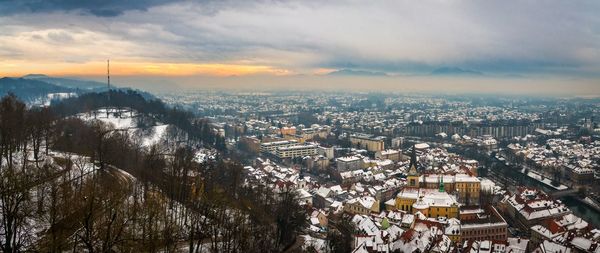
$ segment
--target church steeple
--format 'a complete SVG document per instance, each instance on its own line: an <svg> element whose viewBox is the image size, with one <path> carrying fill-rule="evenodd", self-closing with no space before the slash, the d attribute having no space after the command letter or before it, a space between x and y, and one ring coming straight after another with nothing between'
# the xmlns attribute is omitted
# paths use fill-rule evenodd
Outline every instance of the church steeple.
<svg viewBox="0 0 600 253"><path fill-rule="evenodd" d="M414 144L412 148L411 158L409 166L408 176L418 176L417 165L416 150Z"/></svg>
<svg viewBox="0 0 600 253"><path fill-rule="evenodd" d="M409 169L407 175L408 186L411 187L419 187L419 180L420 176L417 170L417 164L416 151L414 145L413 146L411 156L411 160L409 165Z"/></svg>
<svg viewBox="0 0 600 253"><path fill-rule="evenodd" d="M443 174L438 177L440 177L439 184L439 192L443 192L445 191L443 179L444 175Z"/></svg>
<svg viewBox="0 0 600 253"><path fill-rule="evenodd" d="M410 164L411 167L414 166L416 167L416 150L415 145L413 145L411 153L411 157Z"/></svg>

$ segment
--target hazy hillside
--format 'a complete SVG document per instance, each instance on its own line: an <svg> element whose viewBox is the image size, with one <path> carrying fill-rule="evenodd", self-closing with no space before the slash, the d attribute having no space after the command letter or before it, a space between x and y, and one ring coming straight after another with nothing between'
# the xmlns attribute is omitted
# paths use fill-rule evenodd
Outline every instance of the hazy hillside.
<svg viewBox="0 0 600 253"><path fill-rule="evenodd" d="M46 75L40 74L30 74L22 77L25 79L42 81L56 85L70 88L81 89L93 89L104 88L106 87L106 83L99 82L87 80L64 78L51 77Z"/></svg>
<svg viewBox="0 0 600 253"><path fill-rule="evenodd" d="M80 95L85 93L96 92L104 92L108 89L105 83L87 80L51 77L41 74L30 74L19 78L11 77L5 77L0 79L0 97L12 92L19 98L29 104L44 104L48 105L51 100ZM115 90L135 91L145 98L152 100L157 98L155 96L147 92L134 89L127 87L110 87Z"/></svg>
<svg viewBox="0 0 600 253"><path fill-rule="evenodd" d="M0 79L0 96L3 96L9 93L13 93L14 94L21 99L28 102L32 102L41 99L45 99L49 97L49 94L66 93L74 93L76 90L66 87L60 86L39 80L28 79L22 78L17 78L5 77Z"/></svg>
<svg viewBox="0 0 600 253"><path fill-rule="evenodd" d="M45 82L59 86L73 89L77 90L78 94L93 92L106 92L107 88L107 84L103 82L88 80L72 78L67 78L53 77L41 74L29 74L22 77L25 79L32 80L36 80ZM130 90L135 91L141 95L146 99L156 99L155 96L147 92L123 86L124 85L111 85L111 89L122 90Z"/></svg>

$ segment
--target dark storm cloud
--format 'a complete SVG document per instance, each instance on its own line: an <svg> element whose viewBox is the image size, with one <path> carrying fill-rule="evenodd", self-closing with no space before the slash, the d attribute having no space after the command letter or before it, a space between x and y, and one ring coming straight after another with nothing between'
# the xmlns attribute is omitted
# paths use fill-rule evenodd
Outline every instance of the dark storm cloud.
<svg viewBox="0 0 600 253"><path fill-rule="evenodd" d="M592 75L600 72L600 1L445 1L437 0L415 1L402 0L369 2L363 1L217 1L98 1L48 0L0 1L0 13L21 14L1 17L0 42L20 52L24 60L46 57L49 61L67 54L93 59L103 59L107 55L154 62L229 63L272 66L303 74L321 71L346 69L355 73L382 72L392 75L427 75L441 68L480 72L490 76L519 75ZM109 53L104 45L111 45Z"/></svg>
<svg viewBox="0 0 600 253"><path fill-rule="evenodd" d="M62 11L69 12L74 11L102 17L113 17L118 16L129 10L146 10L151 7L174 2L173 0L4 0L0 2L0 14L5 15L29 13L38 13Z"/></svg>

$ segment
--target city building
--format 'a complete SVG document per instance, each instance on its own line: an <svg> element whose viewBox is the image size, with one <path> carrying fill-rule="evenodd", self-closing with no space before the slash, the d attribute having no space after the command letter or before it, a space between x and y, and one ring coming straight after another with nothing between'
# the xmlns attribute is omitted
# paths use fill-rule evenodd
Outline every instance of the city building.
<svg viewBox="0 0 600 253"><path fill-rule="evenodd" d="M334 151L333 147L327 147L319 146L317 152L318 150L318 154L327 158L328 159L332 159L336 156L334 156Z"/></svg>
<svg viewBox="0 0 600 253"><path fill-rule="evenodd" d="M402 157L402 153L398 150L386 149L387 150L377 151L375 154L375 158L381 160L383 160L388 159L393 161L396 162L400 161Z"/></svg>
<svg viewBox="0 0 600 253"><path fill-rule="evenodd" d="M396 197L395 205L395 209L407 212L413 214L420 213L427 217L434 218L442 217L451 218L458 218L459 210L459 204L454 197L443 190L443 186L440 189L408 188L403 189Z"/></svg>
<svg viewBox="0 0 600 253"><path fill-rule="evenodd" d="M402 146L404 142L404 137L396 137L391 140L391 144L392 148L402 148Z"/></svg>
<svg viewBox="0 0 600 253"><path fill-rule="evenodd" d="M418 152L417 148L413 147L411 156L411 160L409 170L407 173L407 188L418 188L435 189L440 187L441 184L444 187L445 191L457 197L457 201L462 204L470 206L473 205L479 205L479 201L481 189L481 181L476 177L465 173L449 174L430 174L420 175L416 167L417 163L416 152Z"/></svg>
<svg viewBox="0 0 600 253"><path fill-rule="evenodd" d="M285 136L286 135L296 135L296 127L292 126L293 127L282 127L280 131L281 131L281 134Z"/></svg>
<svg viewBox="0 0 600 253"><path fill-rule="evenodd" d="M344 210L349 213L354 214L368 215L372 212L379 213L379 201L372 197L368 196L362 196L364 197L359 197L348 200L344 206Z"/></svg>
<svg viewBox="0 0 600 253"><path fill-rule="evenodd" d="M461 210L460 221L461 222L460 231L461 241L476 240L480 241L487 240L506 241L508 237L508 224L505 220L494 207L490 206L485 209ZM463 212L468 213L464 216Z"/></svg>
<svg viewBox="0 0 600 253"><path fill-rule="evenodd" d="M360 169L362 169L362 165L363 161L362 157L358 156L351 156L347 157L342 157L336 158L336 163L337 169L339 172L348 171L352 171Z"/></svg>
<svg viewBox="0 0 600 253"><path fill-rule="evenodd" d="M305 144L278 147L276 150L276 156L282 159L299 157L316 155L317 151L318 145L305 143Z"/></svg>
<svg viewBox="0 0 600 253"><path fill-rule="evenodd" d="M379 136L375 137L371 135L361 134L352 134L350 137L350 141L352 145L357 147L359 148L363 148L367 150L372 152L381 151L385 149L384 144L385 137L381 136Z"/></svg>
<svg viewBox="0 0 600 253"><path fill-rule="evenodd" d="M295 140L285 140L281 141L265 142L261 143L260 148L261 153L268 153L275 154L278 148L285 147L287 147L297 145L298 142Z"/></svg>
<svg viewBox="0 0 600 253"><path fill-rule="evenodd" d="M541 191L533 188L519 187L518 186L516 194L507 194L500 202L500 209L510 218L514 220L523 228L529 228L535 225L539 225L545 220L551 218L558 218L571 213L571 210L566 207L563 203L552 198Z"/></svg>

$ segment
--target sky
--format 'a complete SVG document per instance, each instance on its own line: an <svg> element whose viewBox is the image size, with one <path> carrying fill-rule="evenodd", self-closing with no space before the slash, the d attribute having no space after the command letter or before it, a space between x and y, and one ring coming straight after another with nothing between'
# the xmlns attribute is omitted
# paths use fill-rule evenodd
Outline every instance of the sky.
<svg viewBox="0 0 600 253"><path fill-rule="evenodd" d="M291 1L133 0L0 0L0 76L20 76L32 73L56 76L71 76L101 80L106 73L106 60L111 59L111 74L113 82L153 89L221 89L255 88L270 89L338 89L413 91L484 92L600 95L600 1L453 1L447 0L425 1Z"/></svg>

